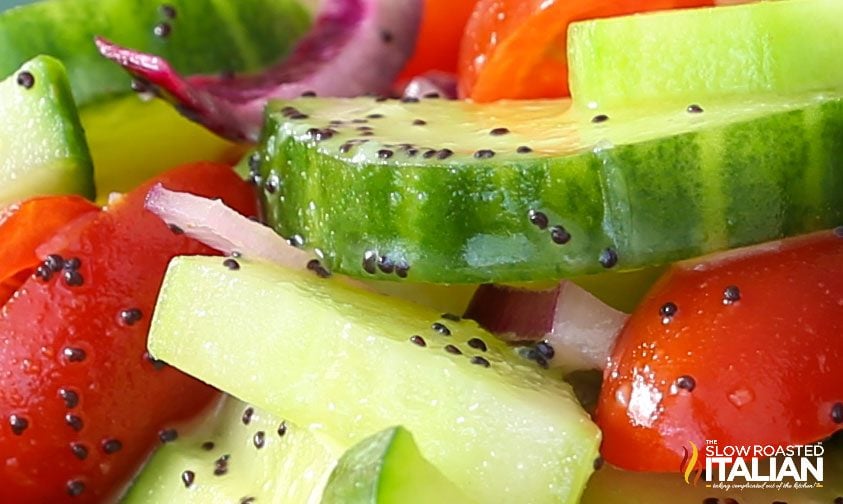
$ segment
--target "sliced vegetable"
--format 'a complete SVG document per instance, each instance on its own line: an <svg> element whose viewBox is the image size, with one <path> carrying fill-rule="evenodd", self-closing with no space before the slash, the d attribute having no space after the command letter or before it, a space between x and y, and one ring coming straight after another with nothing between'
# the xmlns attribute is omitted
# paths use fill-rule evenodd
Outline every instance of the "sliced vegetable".
<svg viewBox="0 0 843 504"><path fill-rule="evenodd" d="M425 282L516 282L639 268L708 252L836 225L843 220L843 104L838 93L719 100L700 114L686 112L687 104L667 103L644 109L618 109L595 117L562 101L525 101L482 105L426 98L419 103L365 99L313 99L272 103L258 159L266 221L285 237L299 236L306 247L320 250L329 270L362 277Z"/></svg>
<svg viewBox="0 0 843 504"><path fill-rule="evenodd" d="M153 187L147 197L146 208L157 215L169 225L178 227L187 235L227 255L237 255L253 260L267 261L297 269L319 269L322 274L329 274L316 260L313 254L297 248L284 240L268 227L245 217L218 200L211 200L182 192L170 191L160 186ZM373 280L360 282L345 278L342 280L373 291L407 300L451 314L461 314L466 308L476 288L474 285L406 284Z"/></svg>
<svg viewBox="0 0 843 504"><path fill-rule="evenodd" d="M4 246L0 247L0 306L5 303L36 269L41 261L35 252L39 246L74 220L86 215L91 216L99 212L99 208L83 198L76 196L55 196L35 198L6 207L0 215L0 241Z"/></svg>
<svg viewBox="0 0 843 504"><path fill-rule="evenodd" d="M602 301L615 309L627 313L631 313L645 296L647 292L658 279L665 270L665 266L659 266L621 272L612 271L599 274L576 277L571 280L582 287Z"/></svg>
<svg viewBox="0 0 843 504"><path fill-rule="evenodd" d="M110 194L114 192L124 193L130 191L142 182L159 174L167 168L199 160L213 160L232 165L242 158L244 148L222 139L202 127L183 118L169 104L140 95L127 96L86 107L80 112L96 170L94 174L99 203L105 204Z"/></svg>
<svg viewBox="0 0 843 504"><path fill-rule="evenodd" d="M41 56L26 63L0 83L0 156L0 207L35 195L66 194L78 194L90 198L94 197L93 169L84 134L71 93L65 70L61 63L51 57ZM0 75L7 75L1 69Z"/></svg>
<svg viewBox="0 0 843 504"><path fill-rule="evenodd" d="M311 32L297 44L292 54L276 66L258 75L237 77L201 76L184 79L164 58L121 47L102 38L97 38L97 46L104 56L116 62L160 95L175 103L181 113L222 136L237 141L256 141L263 119L263 112L267 100L274 98L291 98L310 93L332 96L353 96L371 93L385 93L413 50L422 7L420 0L326 0Z"/></svg>
<svg viewBox="0 0 843 504"><path fill-rule="evenodd" d="M122 502L128 504L177 503L181 504L248 503L250 498L256 503L319 503L326 482L342 451L334 447L317 433L299 428L291 423L233 398L226 398L221 406L206 416L198 426L161 431L163 444L146 465Z"/></svg>
<svg viewBox="0 0 843 504"><path fill-rule="evenodd" d="M843 3L836 0L785 0L773 2L755 2L745 5L655 13L574 23L569 30L571 91L576 102L600 109L635 103L677 99L706 108L714 100L723 95L754 95L760 93L798 93L834 88L843 83L843 66L836 63L843 51Z"/></svg>
<svg viewBox="0 0 843 504"><path fill-rule="evenodd" d="M690 442L702 447L707 439L726 445L795 445L818 441L840 429L843 422L843 357L841 305L843 301L843 228L734 251L677 264L661 279L623 329L606 370L596 417L605 437L601 452L608 462L631 470L676 471Z"/></svg>
<svg viewBox="0 0 843 504"><path fill-rule="evenodd" d="M568 371L594 369L603 369L619 332L627 319L627 315L608 306L571 281L564 281L549 290L529 290L488 284L481 286L475 294L466 312L466 317L475 320L483 327L505 340L524 343L533 341L538 342L534 350L526 352L526 356L544 366L560 367Z"/></svg>
<svg viewBox="0 0 843 504"><path fill-rule="evenodd" d="M258 222L248 219L221 201L204 198L185 192L170 191L158 183L150 191L146 199L145 207L169 225L176 226L192 238L216 250L229 255L244 255L250 259L268 261L294 268L304 268L313 255L289 245L269 228Z"/></svg>
<svg viewBox="0 0 843 504"><path fill-rule="evenodd" d="M399 80L404 80L433 71L439 71L449 73L456 73L460 43L463 36L466 24L477 0L424 0L423 11L421 22L413 54L399 76Z"/></svg>
<svg viewBox="0 0 843 504"><path fill-rule="evenodd" d="M217 395L214 390L148 357L145 347L152 310L167 263L176 254L208 254L214 251L174 232L143 207L149 183L112 204L104 211L75 220L36 250L43 266L24 282L0 312L0 331L4 343L0 348L0 406L3 424L0 430L0 453L14 454L13 463L0 464L0 487L3 499L10 502L100 502L114 497L140 466L157 441L158 430L197 414ZM188 189L205 196L222 198L231 206L245 213L255 212L251 189L226 166L203 164L176 169L154 180L179 191Z"/></svg>
<svg viewBox="0 0 843 504"><path fill-rule="evenodd" d="M217 258L182 257L172 263L159 298L149 342L150 353L245 400L291 420L295 425L320 432L346 449L378 431L398 424L408 427L425 457L467 494L481 502L577 502L596 456L599 434L564 383L517 356L472 322L440 318L436 311L345 286L341 282L300 271L240 261L234 270ZM245 345L242 334L250 334Z"/></svg>
<svg viewBox="0 0 843 504"><path fill-rule="evenodd" d="M445 284L423 283L405 283L380 280L364 280L356 283L370 290L392 297L398 298L431 308L453 318L465 312L478 286L474 284Z"/></svg>
<svg viewBox="0 0 843 504"><path fill-rule="evenodd" d="M460 95L478 102L487 102L502 99L551 98L568 96L567 31L569 24L574 21L622 15L648 11L707 5L713 4L710 0L479 0L467 24L459 55Z"/></svg>
<svg viewBox="0 0 843 504"><path fill-rule="evenodd" d="M356 444L343 455L334 469L326 486L321 504L346 504L350 503L367 504L421 504L439 502L468 503L475 502L461 491L430 463L420 453L411 433L402 427L393 427L380 432Z"/></svg>
<svg viewBox="0 0 843 504"><path fill-rule="evenodd" d="M145 180L173 166L199 160L237 161L241 152L231 152L232 146L181 117L167 106L134 97L130 78L121 70L98 55L93 39L98 35L168 59L177 70L189 74L216 74L232 72L254 72L271 64L288 53L292 46L308 29L311 17L298 0L109 0L44 0L0 13L0 76L10 73L27 60L41 54L52 55L65 65L81 115L96 168L96 185L102 204L112 191L127 192Z"/></svg>
<svg viewBox="0 0 843 504"><path fill-rule="evenodd" d="M141 51L152 52L171 62L178 71L188 74L211 74L223 72L255 71L275 61L289 52L293 44L308 28L310 17L297 0L167 0L165 7L160 0L46 0L0 12L0 37L4 42L0 47L0 75L9 74L24 62L40 54L50 55L62 61L67 67L77 104L82 107L116 97L132 94L129 78L118 68L99 57L92 43L95 36L103 36ZM213 43L208 43L208 37L213 37Z"/></svg>

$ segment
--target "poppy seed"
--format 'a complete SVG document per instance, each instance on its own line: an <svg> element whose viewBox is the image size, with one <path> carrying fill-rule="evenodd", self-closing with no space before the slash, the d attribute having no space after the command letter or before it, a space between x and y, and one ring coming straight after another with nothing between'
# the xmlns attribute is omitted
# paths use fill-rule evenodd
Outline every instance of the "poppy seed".
<svg viewBox="0 0 843 504"><path fill-rule="evenodd" d="M161 38L166 38L170 35L172 30L172 26L167 22L162 22L155 25L153 29L153 33L156 37Z"/></svg>
<svg viewBox="0 0 843 504"><path fill-rule="evenodd" d="M185 487L188 488L192 485L195 480L195 472L188 470L182 472L181 479Z"/></svg>
<svg viewBox="0 0 843 504"><path fill-rule="evenodd" d="M84 492L85 488L85 484L81 481L77 480L72 480L67 482L66 487L67 494L72 497L76 497L80 495Z"/></svg>
<svg viewBox="0 0 843 504"><path fill-rule="evenodd" d="M13 434L20 437L29 426L29 421L24 417L15 414L11 414L9 418L9 423Z"/></svg>
<svg viewBox="0 0 843 504"><path fill-rule="evenodd" d="M682 389L690 392L694 390L696 386L696 383L694 378L688 375L685 375L678 377L675 384L678 389Z"/></svg>
<svg viewBox="0 0 843 504"><path fill-rule="evenodd" d="M17 84L22 87L26 89L30 89L34 86L35 80L33 74L27 71L23 71L18 74L16 80Z"/></svg>

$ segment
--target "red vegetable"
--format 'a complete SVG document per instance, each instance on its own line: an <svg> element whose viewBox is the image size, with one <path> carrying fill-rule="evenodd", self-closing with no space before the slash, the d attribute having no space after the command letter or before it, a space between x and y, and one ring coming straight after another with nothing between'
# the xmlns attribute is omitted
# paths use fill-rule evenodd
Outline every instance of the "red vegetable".
<svg viewBox="0 0 843 504"><path fill-rule="evenodd" d="M14 204L4 209L0 217L0 256L0 305L6 302L11 296L35 270L40 261L36 254L36 250L44 241L70 222L84 215L91 215L99 212L99 208L85 199L75 196L41 197Z"/></svg>
<svg viewBox="0 0 843 504"><path fill-rule="evenodd" d="M628 316L610 307L571 281L563 281L548 290L528 290L496 285L481 285L475 293L466 311L465 316L478 322L481 326L505 340L517 342L542 341L553 350L540 357L550 367L560 367L569 371L577 369L603 369L616 337Z"/></svg>
<svg viewBox="0 0 843 504"><path fill-rule="evenodd" d="M182 254L210 254L214 251L174 231L143 207L145 196L154 183L211 197L220 197L230 206L249 215L256 212L252 190L225 165L199 164L176 169L142 186L91 218L76 219L38 249L41 260L49 253L62 256L64 266L45 279L30 276L0 311L0 416L0 455L0 502L98 502L114 496L138 468L158 440L158 431L192 416L206 407L217 394L213 389L145 356L146 336L157 293L170 257Z"/></svg>
<svg viewBox="0 0 843 504"><path fill-rule="evenodd" d="M423 14L414 53L401 73L399 79L404 80L433 71L456 73L458 66L458 53L465 26L477 0L424 0Z"/></svg>
<svg viewBox="0 0 843 504"><path fill-rule="evenodd" d="M622 331L605 373L596 419L603 432L603 455L608 462L626 469L652 471L677 471L689 441L703 447L706 440L716 440L721 444L798 444L819 441L843 427L843 228L730 252L673 266L652 290Z"/></svg>
<svg viewBox="0 0 843 504"><path fill-rule="evenodd" d="M273 98L296 98L309 91L324 96L350 97L370 93L388 93L395 78L413 52L422 10L422 0L325 0L312 31L296 45L291 55L277 65L258 75L233 77L205 76L182 77L164 60L156 56L125 49L100 38L96 42L101 54L119 64L158 94L175 103L178 110L190 119L199 122L215 133L235 141L257 141L266 102Z"/></svg>

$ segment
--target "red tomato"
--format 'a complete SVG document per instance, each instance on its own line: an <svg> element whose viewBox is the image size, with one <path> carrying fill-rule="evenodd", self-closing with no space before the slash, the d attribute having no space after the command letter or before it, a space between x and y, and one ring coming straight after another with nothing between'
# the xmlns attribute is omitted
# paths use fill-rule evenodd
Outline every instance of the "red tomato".
<svg viewBox="0 0 843 504"><path fill-rule="evenodd" d="M160 430L191 417L207 406L217 393L210 387L148 358L145 352L147 333L154 304L169 259L178 254L213 254L212 250L174 232L142 206L151 184L160 182L170 189L188 191L208 197L218 197L248 216L256 212L252 189L227 166L201 163L173 170L133 191L91 219L76 220L40 249L62 256L65 269L57 271L47 280L30 276L0 312L0 371L0 451L5 461L0 467L0 502L98 502L114 495L131 477L157 442Z"/></svg>
<svg viewBox="0 0 843 504"><path fill-rule="evenodd" d="M622 330L605 373L597 413L597 422L603 431L603 455L608 462L630 470L677 471L689 441L703 447L705 440L716 440L721 444L799 444L819 441L843 427L843 228L730 252L701 260L678 263L659 281Z"/></svg>
<svg viewBox="0 0 843 504"><path fill-rule="evenodd" d="M70 222L83 215L91 215L100 210L97 206L81 197L72 196L38 197L6 207L0 215L0 243L15 245L0 247L0 305L4 304L40 263L35 251L40 244Z"/></svg>
<svg viewBox="0 0 843 504"><path fill-rule="evenodd" d="M573 21L625 15L640 12L712 5L713 0L479 0L467 24L459 55L459 88L461 96L479 102L486 102L504 99L554 98L569 96L567 58L567 27Z"/></svg>
<svg viewBox="0 0 843 504"><path fill-rule="evenodd" d="M399 77L399 81L434 70L456 73L459 49L466 23L477 0L425 0L422 21L414 53Z"/></svg>

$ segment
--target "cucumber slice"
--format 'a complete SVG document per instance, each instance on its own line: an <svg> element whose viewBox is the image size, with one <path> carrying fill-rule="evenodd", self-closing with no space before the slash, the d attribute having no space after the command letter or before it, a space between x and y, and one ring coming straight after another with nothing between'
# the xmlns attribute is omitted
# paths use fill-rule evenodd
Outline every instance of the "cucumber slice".
<svg viewBox="0 0 843 504"><path fill-rule="evenodd" d="M471 284L460 284L454 285L419 283L402 283L377 280L366 280L363 284L375 292L409 301L441 312L456 315L462 315L468 306L478 286Z"/></svg>
<svg viewBox="0 0 843 504"><path fill-rule="evenodd" d="M150 97L142 100L131 90L131 78L121 68L102 57L92 41L97 34L125 45L165 57L183 74L215 74L223 72L252 72L269 65L285 55L310 26L312 15L299 0L109 0L46 0L3 11L0 15L0 76L10 73L26 60L39 54L48 54L61 60L66 66L96 164L96 180L100 198L103 202L111 191L124 192L151 176L175 165L199 160L236 161L240 151L230 143L215 137Z"/></svg>
<svg viewBox="0 0 843 504"><path fill-rule="evenodd" d="M324 491L322 504L394 504L469 503L474 502L449 481L421 455L409 431L401 427L393 427L378 433L360 442L343 455L334 469Z"/></svg>
<svg viewBox="0 0 843 504"><path fill-rule="evenodd" d="M319 278L311 273L287 270L271 265L243 262L236 271L224 267L220 258L184 257L173 260L165 279L150 331L149 350L158 358L258 406L290 419L296 425L319 432L346 449L376 432L400 424L412 431L422 454L464 492L482 502L576 503L593 466L599 443L599 432L575 399L569 386L524 360L470 321L440 320L438 312L343 285L340 281Z"/></svg>
<svg viewBox="0 0 843 504"><path fill-rule="evenodd" d="M7 10L0 15L0 74L11 72L23 62L39 54L48 54L61 60L67 67L75 98L80 107L118 95L131 94L130 77L120 68L100 56L93 42L95 35L103 36L123 45L159 55L167 59L181 72L187 74L216 73L224 71L254 71L277 60L290 50L293 42L307 30L311 17L297 0L243 0L229 1L207 0L47 0ZM163 8L164 3L173 10Z"/></svg>
<svg viewBox="0 0 843 504"><path fill-rule="evenodd" d="M86 107L81 112L82 121L85 126L91 153L95 167L94 175L100 203L105 203L112 192L128 192L142 182L169 168L198 160L212 160L235 164L242 156L243 148L214 135L202 127L184 118L168 104L161 100L145 100L135 96L126 96Z"/></svg>
<svg viewBox="0 0 843 504"><path fill-rule="evenodd" d="M838 225L843 219L843 99L836 93L723 99L700 113L686 112L687 104L674 102L647 108L623 108L596 118L564 101L526 101L486 104L426 99L418 103L367 99L305 99L272 103L263 135L259 178L263 181L262 197L268 222L281 234L318 250L332 270L356 276L454 283L544 280L612 270L629 270ZM492 135L497 128L508 128L508 134Z"/></svg>
<svg viewBox="0 0 843 504"><path fill-rule="evenodd" d="M92 163L64 68L61 63L51 57L39 56L25 64L17 71L0 83L0 152L0 207L18 200L38 195L77 194L91 198L94 194Z"/></svg>
<svg viewBox="0 0 843 504"><path fill-rule="evenodd" d="M220 407L195 427L177 431L178 438L160 447L147 464L123 500L123 504L169 503L194 504L248 502L249 496L257 503L319 503L324 487L341 452L316 434L301 429L270 414L232 398L226 398Z"/></svg>
<svg viewBox="0 0 843 504"><path fill-rule="evenodd" d="M613 308L628 313L632 313L653 285L662 275L666 271L666 267L650 267L633 271L619 272L611 272L573 278L572 281L599 299Z"/></svg>
<svg viewBox="0 0 843 504"><path fill-rule="evenodd" d="M568 34L570 81L572 95L577 103L603 109L634 103L677 99L705 107L719 96L734 94L781 93L797 93L833 88L843 84L843 65L838 64L843 54L843 3L838 0L784 0L757 2L745 5L661 12L580 22L571 25Z"/></svg>

